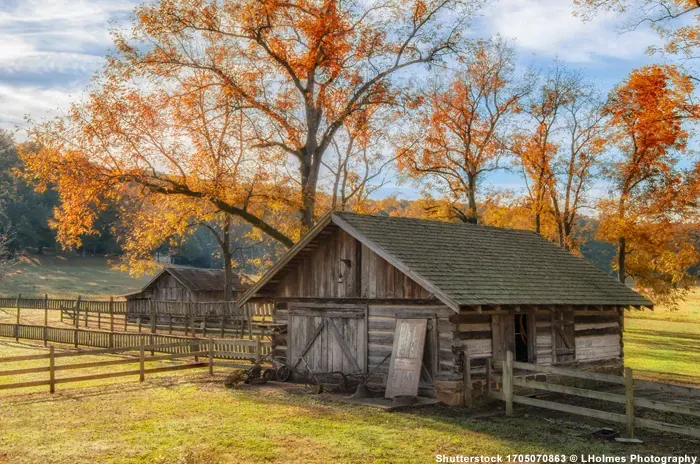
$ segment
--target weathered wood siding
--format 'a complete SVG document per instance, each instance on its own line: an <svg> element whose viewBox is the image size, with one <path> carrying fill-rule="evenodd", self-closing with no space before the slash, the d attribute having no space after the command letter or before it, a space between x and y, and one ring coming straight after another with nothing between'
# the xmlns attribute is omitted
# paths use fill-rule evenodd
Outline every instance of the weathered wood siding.
<svg viewBox="0 0 700 464"><path fill-rule="evenodd" d="M164 273L154 282L142 292L138 294L131 295L128 299L153 299L161 301L182 301L205 302L224 301L224 291L206 291L192 292L185 287L170 274Z"/></svg>
<svg viewBox="0 0 700 464"><path fill-rule="evenodd" d="M280 297L348 298L423 299L430 298L430 294L411 279L341 229L335 229L320 245L291 268L286 270L274 293Z"/></svg>
<svg viewBox="0 0 700 464"><path fill-rule="evenodd" d="M384 360L392 351L397 316L404 318L421 318L429 320L428 331L426 338L424 362L431 376L423 375L420 382L421 394L432 394L432 378L448 378L459 377L456 356L452 350L456 325L449 322L449 317L455 313L449 308L441 304L435 305L393 304L371 304L367 306L367 366L369 372L375 370L375 374L370 382L371 386L385 386L389 369L389 359ZM286 357L290 334L284 334L274 339L275 356ZM276 316L279 323L289 322L289 309L293 303L278 303Z"/></svg>
<svg viewBox="0 0 700 464"><path fill-rule="evenodd" d="M622 357L621 344L621 330L618 311L614 309L605 309L601 311L596 310L580 311L575 312L576 361L580 363L610 360Z"/></svg>
<svg viewBox="0 0 700 464"><path fill-rule="evenodd" d="M582 363L614 360L621 357L621 330L618 311L612 307L601 310L574 310L575 346L575 363ZM477 376L486 372L484 358L494 356L493 323L494 312L480 313L464 311L457 315L453 316L452 320L457 322L455 338L461 341L464 348L464 355L473 358L471 365L476 369L472 372ZM539 309L535 313L536 328L535 359L536 364L551 365L553 349L552 310Z"/></svg>

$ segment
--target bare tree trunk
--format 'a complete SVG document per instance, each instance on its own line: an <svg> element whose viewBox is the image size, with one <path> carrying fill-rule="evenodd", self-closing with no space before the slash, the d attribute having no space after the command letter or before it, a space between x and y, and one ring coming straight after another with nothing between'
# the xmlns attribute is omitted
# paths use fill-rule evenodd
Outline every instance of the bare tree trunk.
<svg viewBox="0 0 700 464"><path fill-rule="evenodd" d="M625 237L618 237L618 280L624 284L626 279L625 259L626 255L626 242Z"/></svg>
<svg viewBox="0 0 700 464"><path fill-rule="evenodd" d="M467 222L478 224L478 216L476 200L476 175L472 173L467 173L468 179L468 218Z"/></svg>

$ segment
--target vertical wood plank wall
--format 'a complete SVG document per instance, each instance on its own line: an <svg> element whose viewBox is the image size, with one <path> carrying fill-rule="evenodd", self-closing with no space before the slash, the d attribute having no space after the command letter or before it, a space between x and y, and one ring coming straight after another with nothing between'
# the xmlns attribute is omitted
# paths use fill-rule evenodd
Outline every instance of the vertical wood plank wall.
<svg viewBox="0 0 700 464"><path fill-rule="evenodd" d="M276 296L283 297L348 298L423 299L431 298L429 293L414 281L341 229L337 228L323 238L319 246L287 270L275 290Z"/></svg>

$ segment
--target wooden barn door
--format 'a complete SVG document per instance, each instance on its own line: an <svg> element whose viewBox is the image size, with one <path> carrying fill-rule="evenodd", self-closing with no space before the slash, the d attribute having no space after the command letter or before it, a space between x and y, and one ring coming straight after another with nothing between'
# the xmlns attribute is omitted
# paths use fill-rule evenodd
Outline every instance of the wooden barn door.
<svg viewBox="0 0 700 464"><path fill-rule="evenodd" d="M366 372L367 348L367 332L364 307L346 308L325 307L291 307L288 334L290 346L290 353L289 360L294 368L301 372L305 369L306 364L316 373L341 372L346 374L362 372Z"/></svg>
<svg viewBox="0 0 700 464"><path fill-rule="evenodd" d="M385 397L390 398L400 395L408 395L417 396L421 375L427 326L427 319L397 319L393 347Z"/></svg>
<svg viewBox="0 0 700 464"><path fill-rule="evenodd" d="M553 311L552 318L553 363L569 363L575 361L575 335L574 312L573 310L566 311Z"/></svg>
<svg viewBox="0 0 700 464"><path fill-rule="evenodd" d="M510 350L515 354L515 339L514 316L510 313L506 313L502 314L496 314L492 315L492 357L496 360L505 360L507 351Z"/></svg>

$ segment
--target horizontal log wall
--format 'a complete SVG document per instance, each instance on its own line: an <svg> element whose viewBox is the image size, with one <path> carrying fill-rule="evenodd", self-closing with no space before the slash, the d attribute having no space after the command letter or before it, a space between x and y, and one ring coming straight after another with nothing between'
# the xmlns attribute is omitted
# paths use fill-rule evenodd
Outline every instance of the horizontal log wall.
<svg viewBox="0 0 700 464"><path fill-rule="evenodd" d="M581 363L614 360L622 357L621 346L621 330L618 311L614 309L575 311L575 320L576 362Z"/></svg>

